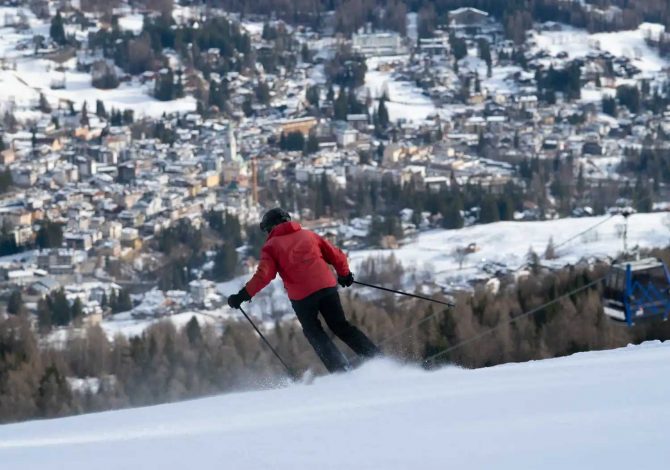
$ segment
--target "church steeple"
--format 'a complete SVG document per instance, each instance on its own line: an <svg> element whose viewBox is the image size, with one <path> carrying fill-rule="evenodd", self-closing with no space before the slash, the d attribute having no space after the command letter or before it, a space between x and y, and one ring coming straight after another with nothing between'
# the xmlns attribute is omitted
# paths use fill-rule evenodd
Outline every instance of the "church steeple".
<svg viewBox="0 0 670 470"><path fill-rule="evenodd" d="M238 161L237 144L234 132L233 126L229 124L227 135L227 144L225 150L225 161L228 162Z"/></svg>

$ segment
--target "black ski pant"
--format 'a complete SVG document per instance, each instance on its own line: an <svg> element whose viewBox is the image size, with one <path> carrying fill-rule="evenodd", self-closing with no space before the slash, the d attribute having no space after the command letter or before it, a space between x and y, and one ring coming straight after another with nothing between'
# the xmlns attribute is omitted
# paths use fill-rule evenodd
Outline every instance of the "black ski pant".
<svg viewBox="0 0 670 470"><path fill-rule="evenodd" d="M329 372L345 371L349 365L347 359L339 350L323 328L319 316L319 312L331 331L360 356L371 357L379 354L379 350L363 332L347 321L341 303L338 292L336 288L328 288L319 291L299 301L292 301L292 305L302 326L305 336Z"/></svg>

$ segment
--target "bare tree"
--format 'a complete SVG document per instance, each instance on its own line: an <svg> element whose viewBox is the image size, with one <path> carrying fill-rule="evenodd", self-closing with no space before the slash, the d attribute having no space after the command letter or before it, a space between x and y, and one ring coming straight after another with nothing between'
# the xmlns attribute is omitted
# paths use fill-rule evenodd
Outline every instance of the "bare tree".
<svg viewBox="0 0 670 470"><path fill-rule="evenodd" d="M457 247L453 252L453 256L455 260L456 260L459 266L459 270L463 268L463 265L465 260L468 256L471 253L464 247Z"/></svg>
<svg viewBox="0 0 670 470"><path fill-rule="evenodd" d="M145 35L141 37L130 41L128 47L128 71L132 74L138 74L152 69L154 57L149 37Z"/></svg>
<svg viewBox="0 0 670 470"><path fill-rule="evenodd" d="M547 246L545 250L544 257L547 260L552 260L557 258L556 252L554 244L553 237L550 237Z"/></svg>

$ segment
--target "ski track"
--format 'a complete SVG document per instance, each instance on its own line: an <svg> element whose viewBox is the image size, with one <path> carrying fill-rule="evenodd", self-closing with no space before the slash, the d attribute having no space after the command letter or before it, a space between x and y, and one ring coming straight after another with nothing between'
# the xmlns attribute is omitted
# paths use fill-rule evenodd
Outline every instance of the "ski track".
<svg viewBox="0 0 670 470"><path fill-rule="evenodd" d="M0 426L0 467L5 470L53 468L54 461L71 470L155 468L234 469L320 469L495 468L499 469L554 468L661 469L670 461L665 431L670 417L670 343L652 342L616 350L575 354L569 357L471 370L448 367L429 372L383 360L374 361L349 374L317 378L312 385L295 384L257 392L237 393L171 404Z"/></svg>

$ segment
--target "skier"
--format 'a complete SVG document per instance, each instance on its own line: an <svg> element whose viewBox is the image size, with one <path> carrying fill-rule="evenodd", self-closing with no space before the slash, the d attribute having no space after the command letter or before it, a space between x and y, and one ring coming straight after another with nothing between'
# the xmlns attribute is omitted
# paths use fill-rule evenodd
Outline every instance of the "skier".
<svg viewBox="0 0 670 470"><path fill-rule="evenodd" d="M237 294L231 295L228 299L229 306L238 310L244 301L249 301L280 273L290 300L307 339L329 372L343 371L349 369L348 361L325 332L319 318L319 312L332 332L359 355L368 358L379 354L379 350L367 336L346 320L336 286L349 287L355 280L349 268L346 254L312 231L304 229L297 222L291 221L290 215L281 208L274 208L265 213L260 224L260 229L269 235L262 249L259 265L253 277ZM330 268L329 264L336 269L337 281Z"/></svg>

